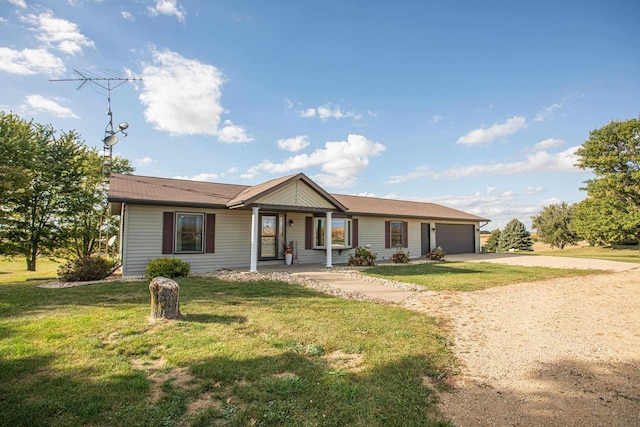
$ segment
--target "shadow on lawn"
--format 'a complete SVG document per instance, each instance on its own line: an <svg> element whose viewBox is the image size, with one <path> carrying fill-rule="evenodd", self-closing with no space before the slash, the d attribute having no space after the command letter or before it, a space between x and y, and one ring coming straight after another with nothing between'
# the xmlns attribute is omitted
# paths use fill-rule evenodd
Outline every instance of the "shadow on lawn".
<svg viewBox="0 0 640 427"><path fill-rule="evenodd" d="M452 394L444 393L442 397L450 411L455 414L454 421L461 425L610 425L638 425L640 421L640 360L632 360L618 363L588 362L565 359L552 363L545 363L530 372L530 381L527 385L527 392L506 388L494 387L484 383L466 382Z"/></svg>
<svg viewBox="0 0 640 427"><path fill-rule="evenodd" d="M368 370L354 371L336 366L321 357L288 352L274 356L262 356L253 358L221 357L204 358L187 365L187 378L174 376L161 368L156 372L148 369L121 370L115 375L106 365L101 372L94 368L69 370L56 368L56 356L51 355L0 361L0 425L23 426L42 425L180 425L191 422L197 425L289 425L409 425L442 426L449 424L436 421L438 416L435 410L435 393L423 383L422 376L429 368L429 360L423 357L406 357ZM188 409L193 402L199 402L195 409Z"/></svg>

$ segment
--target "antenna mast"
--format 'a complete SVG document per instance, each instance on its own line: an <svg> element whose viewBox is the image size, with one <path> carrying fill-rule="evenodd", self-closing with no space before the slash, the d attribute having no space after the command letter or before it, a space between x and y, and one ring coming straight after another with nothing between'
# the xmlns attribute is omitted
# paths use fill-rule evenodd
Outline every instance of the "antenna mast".
<svg viewBox="0 0 640 427"><path fill-rule="evenodd" d="M125 131L130 125L126 122L120 122L114 131L113 118L113 114L111 108L111 91L128 82L133 81L139 81L143 79L126 75L126 73L97 68L98 73L84 70L82 72L75 69L73 71L79 76L75 78L59 79L51 79L48 81L57 82L62 82L71 81L80 82L76 89L79 90L88 83L100 87L106 91L109 120L105 128L105 135L102 140L103 146L103 158L102 171L103 181L101 189L105 194L108 188L109 177L112 171L113 147L118 141L117 133L121 133L125 137L128 135ZM108 255L110 244L113 244L113 239L109 239L109 219L110 215L105 196L105 205L100 216L98 247L98 253ZM104 244L104 252L102 249Z"/></svg>

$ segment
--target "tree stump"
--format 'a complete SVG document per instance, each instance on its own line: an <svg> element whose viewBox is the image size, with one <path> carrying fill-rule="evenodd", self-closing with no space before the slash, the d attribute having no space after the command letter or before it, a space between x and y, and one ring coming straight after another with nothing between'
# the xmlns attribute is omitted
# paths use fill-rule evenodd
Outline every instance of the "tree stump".
<svg viewBox="0 0 640 427"><path fill-rule="evenodd" d="M164 318L165 319L172 319L181 318L182 316L179 305L179 286L174 280L159 276L152 279L149 286L151 299L151 315L152 319Z"/></svg>

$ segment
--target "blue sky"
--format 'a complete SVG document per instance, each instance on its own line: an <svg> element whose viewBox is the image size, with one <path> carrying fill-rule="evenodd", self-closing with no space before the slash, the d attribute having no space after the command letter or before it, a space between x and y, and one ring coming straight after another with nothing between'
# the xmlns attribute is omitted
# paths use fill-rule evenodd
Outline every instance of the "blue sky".
<svg viewBox="0 0 640 427"><path fill-rule="evenodd" d="M601 2L551 1L350 1L304 2L297 1L79 0L57 1L0 0L0 109L65 130L76 129L88 145L101 148L108 121L106 91L95 85L49 81L77 77L74 69L95 77L119 75L141 78L111 91L114 123L129 122L128 134L114 146L114 153L132 160L137 174L252 185L291 173L304 172L330 192L435 202L493 219L487 229L501 228L514 217L530 225L530 217L550 203L582 201L586 194L578 189L592 174L575 168L575 149L588 138L589 132L614 120L636 118L640 113L640 3L634 0Z"/></svg>

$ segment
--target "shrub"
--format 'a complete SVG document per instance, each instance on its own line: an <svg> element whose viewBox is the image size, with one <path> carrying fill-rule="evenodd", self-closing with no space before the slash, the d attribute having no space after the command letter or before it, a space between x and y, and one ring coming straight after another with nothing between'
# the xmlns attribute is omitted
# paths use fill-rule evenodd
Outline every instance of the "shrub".
<svg viewBox="0 0 640 427"><path fill-rule="evenodd" d="M112 267L111 263L103 257L82 257L74 260L71 260L58 268L57 273L61 281L65 282L84 281L101 280L108 276L109 271Z"/></svg>
<svg viewBox="0 0 640 427"><path fill-rule="evenodd" d="M444 250L440 247L437 248L429 252L425 257L430 260L441 261L445 260L444 259L446 254Z"/></svg>
<svg viewBox="0 0 640 427"><path fill-rule="evenodd" d="M407 264L409 261L409 252L404 252L402 249L398 249L398 251L394 253L391 257L391 259L394 263L401 264Z"/></svg>
<svg viewBox="0 0 640 427"><path fill-rule="evenodd" d="M348 266L374 266L377 255L371 251L368 247L356 247L354 254L349 255Z"/></svg>
<svg viewBox="0 0 640 427"><path fill-rule="evenodd" d="M146 269L146 277L149 279L160 276L168 278L185 277L190 273L190 264L177 258L158 258L150 261L149 262Z"/></svg>

